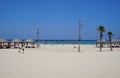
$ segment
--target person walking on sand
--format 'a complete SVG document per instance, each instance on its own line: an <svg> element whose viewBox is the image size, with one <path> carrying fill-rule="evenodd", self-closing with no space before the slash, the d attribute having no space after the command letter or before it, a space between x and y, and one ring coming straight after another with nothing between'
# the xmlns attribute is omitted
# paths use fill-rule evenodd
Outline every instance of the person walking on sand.
<svg viewBox="0 0 120 78"><path fill-rule="evenodd" d="M24 50L25 48L23 44L21 48L22 49L22 53L24 53Z"/></svg>

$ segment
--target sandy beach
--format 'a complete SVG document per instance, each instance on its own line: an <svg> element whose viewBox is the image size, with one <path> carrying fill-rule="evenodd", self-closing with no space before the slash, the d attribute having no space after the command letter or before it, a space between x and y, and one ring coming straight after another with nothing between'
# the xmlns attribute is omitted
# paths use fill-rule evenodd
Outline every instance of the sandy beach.
<svg viewBox="0 0 120 78"><path fill-rule="evenodd" d="M101 49L104 51L100 52L98 47L97 49L95 46L96 45L81 45L81 52L79 53L77 49L73 47L76 45L41 45L41 48L26 48L24 54L21 52L22 53L17 52L20 50L18 49L0 49L0 78L120 78L120 48L114 48L113 51L110 51L110 48L105 48Z"/></svg>

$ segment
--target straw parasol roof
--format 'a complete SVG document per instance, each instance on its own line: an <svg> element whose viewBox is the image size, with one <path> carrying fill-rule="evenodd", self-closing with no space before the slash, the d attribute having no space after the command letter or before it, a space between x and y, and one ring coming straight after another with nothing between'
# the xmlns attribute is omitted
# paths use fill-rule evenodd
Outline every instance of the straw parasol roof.
<svg viewBox="0 0 120 78"><path fill-rule="evenodd" d="M0 42L9 42L5 39L0 39Z"/></svg>
<svg viewBox="0 0 120 78"><path fill-rule="evenodd" d="M23 41L19 39L15 39L10 42L17 42L18 43Z"/></svg>
<svg viewBox="0 0 120 78"><path fill-rule="evenodd" d="M29 42L34 43L35 41L31 39L28 39L23 42Z"/></svg>

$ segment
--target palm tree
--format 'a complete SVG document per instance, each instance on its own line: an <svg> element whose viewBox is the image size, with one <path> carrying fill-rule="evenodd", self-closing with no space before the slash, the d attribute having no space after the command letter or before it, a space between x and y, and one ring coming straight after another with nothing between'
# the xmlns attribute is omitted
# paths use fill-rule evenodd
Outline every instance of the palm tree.
<svg viewBox="0 0 120 78"><path fill-rule="evenodd" d="M99 26L97 29L98 32L99 30L100 34L100 51L102 51L102 45L103 47L102 43L102 40L103 34L101 34L107 30L103 27L105 26Z"/></svg>
<svg viewBox="0 0 120 78"><path fill-rule="evenodd" d="M108 32L108 36L109 38L111 51L114 51L112 49L112 45L111 38L113 35L113 33L112 32Z"/></svg>

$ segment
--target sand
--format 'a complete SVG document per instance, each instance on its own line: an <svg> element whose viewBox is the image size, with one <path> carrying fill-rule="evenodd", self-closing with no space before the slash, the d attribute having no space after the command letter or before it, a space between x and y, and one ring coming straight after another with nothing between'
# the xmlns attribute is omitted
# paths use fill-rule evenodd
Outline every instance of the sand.
<svg viewBox="0 0 120 78"><path fill-rule="evenodd" d="M95 45L81 45L81 52L79 53L74 47L74 45L41 45L41 48L26 48L24 54L22 52L20 53L19 54L18 49L0 49L0 78L120 78L120 48L114 48L112 52L111 52L109 48L103 48L103 51L101 52L100 53L99 48L96 48Z"/></svg>

